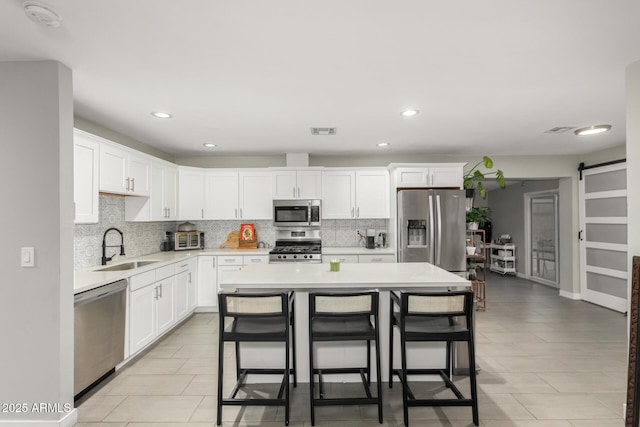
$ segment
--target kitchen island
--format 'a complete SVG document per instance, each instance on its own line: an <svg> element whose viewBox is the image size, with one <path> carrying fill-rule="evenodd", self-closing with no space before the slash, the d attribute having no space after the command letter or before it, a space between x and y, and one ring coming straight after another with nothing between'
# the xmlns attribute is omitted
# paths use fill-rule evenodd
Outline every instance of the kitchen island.
<svg viewBox="0 0 640 427"><path fill-rule="evenodd" d="M310 291L319 290L378 289L380 293L380 310L379 315L382 380L386 381L388 377L389 325L389 290L425 290L469 288L471 284L468 280L428 263L340 264L340 271L332 272L328 264L282 263L250 265L222 282L219 288L243 291L285 291L292 290L296 292L295 306L298 382L307 382L309 378L308 331L308 295ZM332 343L323 343L317 351L316 364L323 367L338 367L350 365L363 365L366 358L365 346L360 343ZM281 367L284 363L284 356L281 345L242 343L242 367ZM409 365L419 358L421 366L443 366L445 350L439 343L418 343L409 354ZM394 360L400 362L399 341L394 344ZM359 376L344 376L339 379L345 381L359 381ZM263 377L252 381L264 382ZM337 381L333 376L327 380Z"/></svg>

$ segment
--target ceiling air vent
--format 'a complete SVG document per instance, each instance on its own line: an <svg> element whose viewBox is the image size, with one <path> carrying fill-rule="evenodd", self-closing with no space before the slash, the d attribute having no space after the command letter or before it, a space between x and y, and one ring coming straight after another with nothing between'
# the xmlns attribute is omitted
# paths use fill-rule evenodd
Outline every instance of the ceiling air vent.
<svg viewBox="0 0 640 427"><path fill-rule="evenodd" d="M575 128L576 127L563 126L559 126L561 127L555 127L544 132L545 133L552 133L557 134L566 132Z"/></svg>
<svg viewBox="0 0 640 427"><path fill-rule="evenodd" d="M312 127L311 130L312 135L335 135L336 133L336 128L328 127Z"/></svg>

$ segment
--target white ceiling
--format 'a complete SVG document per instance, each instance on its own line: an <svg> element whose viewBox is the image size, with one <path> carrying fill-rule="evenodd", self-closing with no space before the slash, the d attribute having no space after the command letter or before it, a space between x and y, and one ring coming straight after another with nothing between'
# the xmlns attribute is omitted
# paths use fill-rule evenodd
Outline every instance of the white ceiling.
<svg viewBox="0 0 640 427"><path fill-rule="evenodd" d="M269 154L296 152L330 155L393 153L474 154L568 154L589 152L625 143L625 67L640 58L640 2L633 0L488 0L482 1L382 0L254 0L42 0L63 16L62 27L44 28L26 18L20 0L0 1L0 61L57 59L73 70L76 114L177 156L220 153ZM557 126L584 126L610 123L614 128L606 134L579 138L570 131L559 135L543 132ZM337 126L337 136L311 136L310 127ZM175 116L168 121L151 117L152 110L168 111ZM401 110L419 108L420 114L412 118L400 117ZM216 150L204 150L204 141L219 144ZM390 142L386 149L376 148L376 142Z"/></svg>

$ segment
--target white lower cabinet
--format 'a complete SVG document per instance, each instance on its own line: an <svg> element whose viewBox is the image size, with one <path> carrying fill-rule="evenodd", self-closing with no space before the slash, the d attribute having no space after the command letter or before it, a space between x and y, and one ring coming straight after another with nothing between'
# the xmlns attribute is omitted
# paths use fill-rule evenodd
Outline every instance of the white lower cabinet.
<svg viewBox="0 0 640 427"><path fill-rule="evenodd" d="M132 355L153 341L157 337L156 317L157 287L153 284L145 287L129 292L129 353Z"/></svg>
<svg viewBox="0 0 640 427"><path fill-rule="evenodd" d="M199 311L217 311L217 294L218 290L217 281L217 256L199 256L197 261L198 265L197 296L197 305Z"/></svg>
<svg viewBox="0 0 640 427"><path fill-rule="evenodd" d="M197 259L190 259L176 264L176 269L175 284L176 288L175 297L175 304L176 320L180 320L194 310L197 304L196 275L197 263Z"/></svg>
<svg viewBox="0 0 640 427"><path fill-rule="evenodd" d="M225 279L243 269L243 265L219 265L217 272L217 278L218 286L220 287L222 283L223 283Z"/></svg>
<svg viewBox="0 0 640 427"><path fill-rule="evenodd" d="M176 322L175 309L175 277L171 276L161 280L156 283L157 294L156 301L157 306L156 313L157 331L159 335L169 329Z"/></svg>

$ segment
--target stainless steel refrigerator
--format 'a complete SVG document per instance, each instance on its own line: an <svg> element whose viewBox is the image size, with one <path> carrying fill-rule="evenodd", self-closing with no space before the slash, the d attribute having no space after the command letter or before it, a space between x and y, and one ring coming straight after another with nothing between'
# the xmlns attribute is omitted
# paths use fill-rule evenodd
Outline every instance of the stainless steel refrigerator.
<svg viewBox="0 0 640 427"><path fill-rule="evenodd" d="M466 227L465 194L464 190L408 189L400 189L397 194L398 242L398 262L429 262L451 272L463 273L466 269Z"/></svg>

